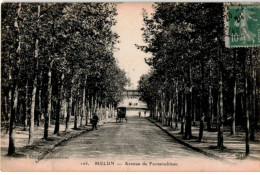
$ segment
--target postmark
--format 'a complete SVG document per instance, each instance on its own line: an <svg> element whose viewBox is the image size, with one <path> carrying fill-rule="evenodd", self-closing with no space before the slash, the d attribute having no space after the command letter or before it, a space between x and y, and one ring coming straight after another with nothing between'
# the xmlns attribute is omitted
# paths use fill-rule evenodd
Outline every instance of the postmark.
<svg viewBox="0 0 260 175"><path fill-rule="evenodd" d="M225 3L224 6L225 10L224 11L225 35L225 45L230 48L233 47L259 47L260 45L260 3Z"/></svg>

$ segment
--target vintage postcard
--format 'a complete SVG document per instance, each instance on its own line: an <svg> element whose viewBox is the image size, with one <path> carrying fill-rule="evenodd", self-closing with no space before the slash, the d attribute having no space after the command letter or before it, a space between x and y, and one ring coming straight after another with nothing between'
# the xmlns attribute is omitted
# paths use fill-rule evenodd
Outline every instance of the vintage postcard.
<svg viewBox="0 0 260 175"><path fill-rule="evenodd" d="M1 171L8 172L138 172L210 172L214 171L243 172L253 172L260 171L260 18L260 4L255 2L212 3L198 2L103 2L67 3L57 2L13 3L3 2L1 6Z"/></svg>

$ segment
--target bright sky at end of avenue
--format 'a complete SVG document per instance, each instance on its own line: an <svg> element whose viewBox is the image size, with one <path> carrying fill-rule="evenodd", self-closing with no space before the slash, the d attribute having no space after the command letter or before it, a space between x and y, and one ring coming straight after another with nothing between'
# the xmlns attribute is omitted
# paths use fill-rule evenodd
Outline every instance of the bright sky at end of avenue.
<svg viewBox="0 0 260 175"><path fill-rule="evenodd" d="M147 73L149 70L149 66L145 63L144 58L148 58L149 54L144 53L136 48L135 44L140 45L144 45L142 38L142 33L141 29L144 25L143 20L142 9L144 8L149 14L153 13L152 3L121 3L117 5L117 9L118 15L116 16L117 22L116 27L115 25L114 30L120 37L120 42L115 46L121 50L115 51L114 55L118 61L119 67L125 70L132 83L131 88L136 88L141 75Z"/></svg>

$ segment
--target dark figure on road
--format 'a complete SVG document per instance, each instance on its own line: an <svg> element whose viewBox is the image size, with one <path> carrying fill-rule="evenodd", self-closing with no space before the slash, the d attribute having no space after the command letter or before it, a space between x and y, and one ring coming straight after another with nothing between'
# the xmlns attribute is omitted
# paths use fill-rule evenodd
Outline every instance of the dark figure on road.
<svg viewBox="0 0 260 175"><path fill-rule="evenodd" d="M139 111L138 115L139 113L139 118L141 116L141 112Z"/></svg>
<svg viewBox="0 0 260 175"><path fill-rule="evenodd" d="M96 114L95 112L91 121L92 125L92 130L94 130L94 127L97 131L97 124L99 120L99 118Z"/></svg>

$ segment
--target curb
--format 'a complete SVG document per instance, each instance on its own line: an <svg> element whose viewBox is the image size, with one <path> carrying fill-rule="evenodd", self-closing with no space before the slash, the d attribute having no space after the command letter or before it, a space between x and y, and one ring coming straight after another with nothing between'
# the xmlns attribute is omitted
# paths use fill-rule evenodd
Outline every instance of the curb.
<svg viewBox="0 0 260 175"><path fill-rule="evenodd" d="M38 159L36 160L36 164L37 163L42 160L51 152L57 147L61 145L61 144L70 140L81 135L82 134L86 133L91 130L84 130L78 133L74 134L73 134L69 136L66 138L65 138L52 146L52 147L48 149L40 155Z"/></svg>
<svg viewBox="0 0 260 175"><path fill-rule="evenodd" d="M168 135L176 141L181 144L195 151L203 154L216 160L228 163L229 163L231 164L232 163L216 155L203 150L199 148L195 147L190 144L187 143L180 139L179 139L172 134L161 126L151 119L149 118L145 118L148 120L152 123L154 124Z"/></svg>
<svg viewBox="0 0 260 175"><path fill-rule="evenodd" d="M90 129L84 129L84 130L78 133L73 134L69 136L68 137L63 139L57 143L55 144L50 148L43 152L36 161L36 163L37 163L42 160L57 147L66 142L81 135L86 133L92 130ZM107 121L102 121L102 124L98 126L101 126L105 124L111 120L113 119L111 118L109 119L105 120Z"/></svg>

